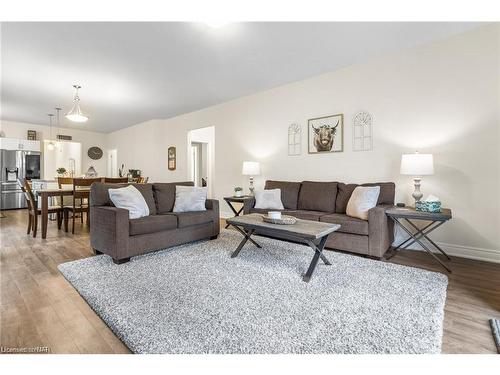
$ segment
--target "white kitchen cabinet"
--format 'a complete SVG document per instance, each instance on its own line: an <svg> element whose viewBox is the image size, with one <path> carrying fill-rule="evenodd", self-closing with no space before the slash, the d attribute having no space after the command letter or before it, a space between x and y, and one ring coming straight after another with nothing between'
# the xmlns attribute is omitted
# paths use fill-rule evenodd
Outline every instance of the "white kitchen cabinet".
<svg viewBox="0 0 500 375"><path fill-rule="evenodd" d="M28 140L12 138L0 138L0 149L7 150L17 150L32 151L36 151L40 152L41 148L40 141L32 140Z"/></svg>

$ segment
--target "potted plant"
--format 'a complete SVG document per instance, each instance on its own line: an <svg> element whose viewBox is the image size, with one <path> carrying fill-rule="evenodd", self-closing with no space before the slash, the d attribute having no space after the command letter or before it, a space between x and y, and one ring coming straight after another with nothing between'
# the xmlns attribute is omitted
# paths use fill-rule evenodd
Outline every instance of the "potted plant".
<svg viewBox="0 0 500 375"><path fill-rule="evenodd" d="M236 197L241 197L243 194L242 195L243 189L242 187L236 187L234 188L235 196Z"/></svg>
<svg viewBox="0 0 500 375"><path fill-rule="evenodd" d="M65 168L63 167L61 167L56 170L56 171L60 177L64 176L66 173L67 172Z"/></svg>

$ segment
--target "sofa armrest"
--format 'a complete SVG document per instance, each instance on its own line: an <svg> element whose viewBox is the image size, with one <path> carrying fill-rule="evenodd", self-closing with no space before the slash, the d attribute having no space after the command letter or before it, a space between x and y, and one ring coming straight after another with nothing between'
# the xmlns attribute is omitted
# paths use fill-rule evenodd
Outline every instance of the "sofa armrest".
<svg viewBox="0 0 500 375"><path fill-rule="evenodd" d="M120 259L127 258L129 233L129 211L125 209L108 206L90 206L90 238L92 248L110 256L114 259Z"/></svg>
<svg viewBox="0 0 500 375"><path fill-rule="evenodd" d="M255 204L255 199L256 198L252 197L248 199L245 199L244 201L243 214L248 214L250 213L250 209L254 208Z"/></svg>
<svg viewBox="0 0 500 375"><path fill-rule="evenodd" d="M386 214L386 210L394 206L385 204L383 205L378 205L368 211L369 233L369 255L381 258L391 245L394 238L393 227L394 229L394 224L390 218Z"/></svg>
<svg viewBox="0 0 500 375"><path fill-rule="evenodd" d="M219 234L220 230L220 222L219 205L219 201L214 199L207 199L205 205L206 209L212 211L212 216L214 225L214 229L213 236L217 236Z"/></svg>

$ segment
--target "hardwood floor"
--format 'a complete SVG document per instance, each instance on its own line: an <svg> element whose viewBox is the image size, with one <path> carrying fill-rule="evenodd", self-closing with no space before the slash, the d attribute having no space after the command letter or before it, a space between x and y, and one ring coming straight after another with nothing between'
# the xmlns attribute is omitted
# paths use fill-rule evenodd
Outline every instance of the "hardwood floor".
<svg viewBox="0 0 500 375"><path fill-rule="evenodd" d="M46 241L42 240L40 234L36 238L26 235L27 214L24 210L4 211L5 218L0 219L0 272L1 280L0 291L1 317L0 328L1 334L0 347L8 348L47 347L50 353L131 353L128 349L93 311L57 270L58 264L73 260L92 256L87 229L84 224L77 223L74 236L58 230L55 222L50 222ZM442 352L447 353L497 353L487 319L500 316L500 265L460 258L452 258L453 274L449 275L449 284L445 310L444 330ZM413 251L403 251L390 262L442 272L427 254Z"/></svg>

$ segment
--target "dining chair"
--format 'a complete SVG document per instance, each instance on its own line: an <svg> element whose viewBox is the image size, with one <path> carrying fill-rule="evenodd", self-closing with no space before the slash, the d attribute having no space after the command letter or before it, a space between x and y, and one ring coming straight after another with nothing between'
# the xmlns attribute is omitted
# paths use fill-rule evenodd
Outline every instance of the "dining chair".
<svg viewBox="0 0 500 375"><path fill-rule="evenodd" d="M139 184L145 184L147 183L149 178L147 177L138 177L136 182Z"/></svg>
<svg viewBox="0 0 500 375"><path fill-rule="evenodd" d="M128 182L128 178L126 177L121 177L115 178L105 177L104 180L105 183L126 183Z"/></svg>
<svg viewBox="0 0 500 375"><path fill-rule="evenodd" d="M27 201L28 209L28 221L27 234L30 234L31 229L33 232L33 237L35 238L37 233L38 221L38 216L41 215L41 211L38 207L37 200L36 200L28 180L25 180L21 187ZM62 221L62 216L63 210L61 206L48 206L48 214L56 213L57 217L57 223L58 229L61 229Z"/></svg>
<svg viewBox="0 0 500 375"><path fill-rule="evenodd" d="M72 206L64 206L64 221L65 231L68 232L69 212L73 213L72 214L72 234L74 234L75 224L75 217L78 212L81 216L81 221L83 224L83 214L86 213L86 223L88 228L90 225L90 220L89 213L90 213L88 201L86 203L84 200L89 198L89 191L81 191L81 188L87 188L91 186L95 182L101 182L102 178L73 178L73 185Z"/></svg>

